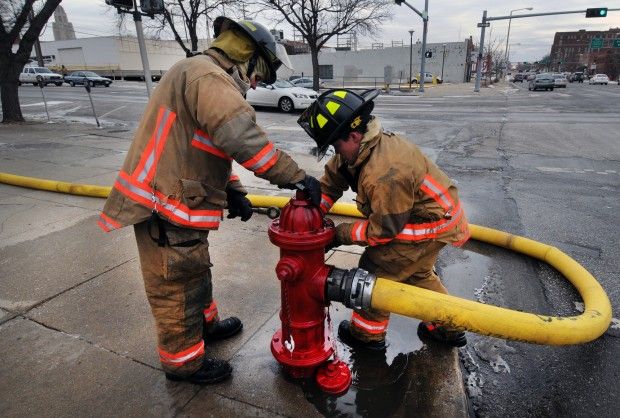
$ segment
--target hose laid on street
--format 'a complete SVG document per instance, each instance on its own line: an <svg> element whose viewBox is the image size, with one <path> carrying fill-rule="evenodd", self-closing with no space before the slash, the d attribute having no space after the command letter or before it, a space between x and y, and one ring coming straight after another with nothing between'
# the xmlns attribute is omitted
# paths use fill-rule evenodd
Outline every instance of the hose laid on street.
<svg viewBox="0 0 620 418"><path fill-rule="evenodd" d="M612 316L611 305L606 293L594 277L576 261L555 247L526 238L486 227L470 224L471 238L530 256L547 263L556 269L574 285L584 302L584 311L581 315L569 317L557 317L521 312L468 300L399 283L378 277L372 293L371 307L384 310L423 320L436 321L448 326L495 337L541 344L556 345L581 344L596 339L608 329ZM0 183L37 189L85 196L108 197L111 187L67 183L0 173ZM283 208L291 198L278 196L247 195L253 206L260 207L274 206ZM337 203L330 210L330 214L356 217L364 217L353 204Z"/></svg>

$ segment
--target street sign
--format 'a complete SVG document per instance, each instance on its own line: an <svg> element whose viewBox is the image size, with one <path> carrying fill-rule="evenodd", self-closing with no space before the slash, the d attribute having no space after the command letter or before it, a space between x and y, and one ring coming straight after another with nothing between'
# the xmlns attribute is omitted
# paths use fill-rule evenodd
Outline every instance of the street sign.
<svg viewBox="0 0 620 418"><path fill-rule="evenodd" d="M613 47L616 48L620 48L620 39L614 39L613 42Z"/></svg>
<svg viewBox="0 0 620 418"><path fill-rule="evenodd" d="M603 38L592 38L591 41L590 48L593 49L599 49L603 47Z"/></svg>
<svg viewBox="0 0 620 418"><path fill-rule="evenodd" d="M484 23L479 23L478 22L477 27L490 27L490 23L488 22Z"/></svg>

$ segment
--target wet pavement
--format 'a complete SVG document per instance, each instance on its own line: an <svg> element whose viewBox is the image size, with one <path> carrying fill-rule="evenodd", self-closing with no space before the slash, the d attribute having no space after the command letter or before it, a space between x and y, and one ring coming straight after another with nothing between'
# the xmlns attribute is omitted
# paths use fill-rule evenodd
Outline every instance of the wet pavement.
<svg viewBox="0 0 620 418"><path fill-rule="evenodd" d="M271 222L265 215L254 215L250 221L226 220L210 238L215 297L223 316L236 315L244 320L243 334L206 348L209 355L229 360L235 369L231 380L205 389L194 385L166 381L159 366L153 322L141 281L136 246L130 227L104 235L95 224L104 199L81 197L0 185L0 359L0 403L3 416L60 416L87 415L160 416L357 416L362 417L419 415L465 416L467 404L456 350L423 345L416 335L417 320L396 316L391 320L386 351L369 353L351 349L336 339L335 332L340 321L349 318L351 311L336 303L329 308L338 357L350 364L354 380L348 392L338 397L321 393L313 379L292 380L270 353L271 336L280 326L279 315L280 298L279 283L273 272L280 252L269 242L266 231ZM111 185L129 144L129 132L115 127L100 129L82 125L57 123L2 127L0 131L0 171L77 183ZM345 269L355 266L361 250L353 246L330 252L328 262ZM238 171L251 193L291 195L245 173ZM317 176L320 166L310 154L291 151L295 158Z"/></svg>
<svg viewBox="0 0 620 418"><path fill-rule="evenodd" d="M337 398L318 393L312 381L294 381L288 378L269 351L270 338L278 327L279 286L273 272L279 251L266 240L267 217L255 216L247 223L227 220L212 241L215 291L223 313L241 316L246 325L241 335L209 349L211 354L231 360L236 372L230 382L204 389L165 381L158 367L152 321L139 275L135 245L129 230L102 235L93 224L103 201L0 186L0 358L0 403L6 416L41 415L103 415L113 407L124 415L251 416L415 416L456 416L448 410L484 417L561 416L615 417L620 400L616 379L620 370L620 338L618 270L617 222L620 160L617 138L620 87L571 85L562 91L529 93L520 86L502 85L473 95L463 86L442 86L423 96L379 96L375 110L387 128L404 134L416 143L458 183L460 196L470 221L554 245L578 261L597 278L611 299L614 315L610 329L597 341L573 347L546 347L508 341L468 333L469 346L456 351L422 344L415 334L418 321L394 315L390 325L386 352L368 356L338 344L338 355L354 365L354 384L346 395ZM0 172L103 185L112 184L144 103L115 88L96 90L96 106L110 115L101 118L105 128L94 129L87 107L73 101L69 87L47 90L48 97L60 102L50 108L55 122L10 130L0 125ZM445 248L436 266L452 295L519 310L558 315L576 315L584 308L578 295L553 269L536 261L482 243L470 242L463 249ZM312 146L294 120L299 116L261 109L257 118L278 146L290 152L312 175L320 175L323 166L311 154ZM334 252L328 262L343 268L355 267L360 249L345 247ZM283 193L241 170L242 179L256 195ZM21 89L31 119L44 120L34 89ZM334 330L351 312L336 304L330 310ZM463 384L471 406L464 406ZM63 128L62 120L74 121Z"/></svg>

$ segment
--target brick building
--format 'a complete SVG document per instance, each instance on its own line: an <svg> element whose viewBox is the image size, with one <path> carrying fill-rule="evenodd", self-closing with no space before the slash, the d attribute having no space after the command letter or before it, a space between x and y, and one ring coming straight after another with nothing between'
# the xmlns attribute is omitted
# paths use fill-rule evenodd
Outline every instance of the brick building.
<svg viewBox="0 0 620 418"><path fill-rule="evenodd" d="M620 47L614 47L614 40L620 39L620 28L613 28L606 31L590 31L582 30L570 32L556 32L550 54L551 70L556 71L586 71L590 73L603 73L608 75L612 79L617 79L620 72ZM597 49L591 49L591 43L594 38L602 38L602 47Z"/></svg>

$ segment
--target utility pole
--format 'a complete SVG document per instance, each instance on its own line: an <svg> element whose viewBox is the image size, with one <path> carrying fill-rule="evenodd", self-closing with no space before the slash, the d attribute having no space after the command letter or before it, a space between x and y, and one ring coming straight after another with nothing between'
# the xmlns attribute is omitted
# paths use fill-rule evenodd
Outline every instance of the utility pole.
<svg viewBox="0 0 620 418"><path fill-rule="evenodd" d="M444 73L445 55L446 48L446 44L443 44L442 64L441 77L441 81L443 82Z"/></svg>
<svg viewBox="0 0 620 418"><path fill-rule="evenodd" d="M411 90L412 84L411 86L412 82L412 39L414 31L412 28L410 31L409 29L410 37L410 54L409 73L409 87Z"/></svg>
<svg viewBox="0 0 620 418"><path fill-rule="evenodd" d="M208 0L205 0L205 10L206 24L207 38L206 36L207 42L207 48L210 47L211 43L210 23L210 20L208 14Z"/></svg>

